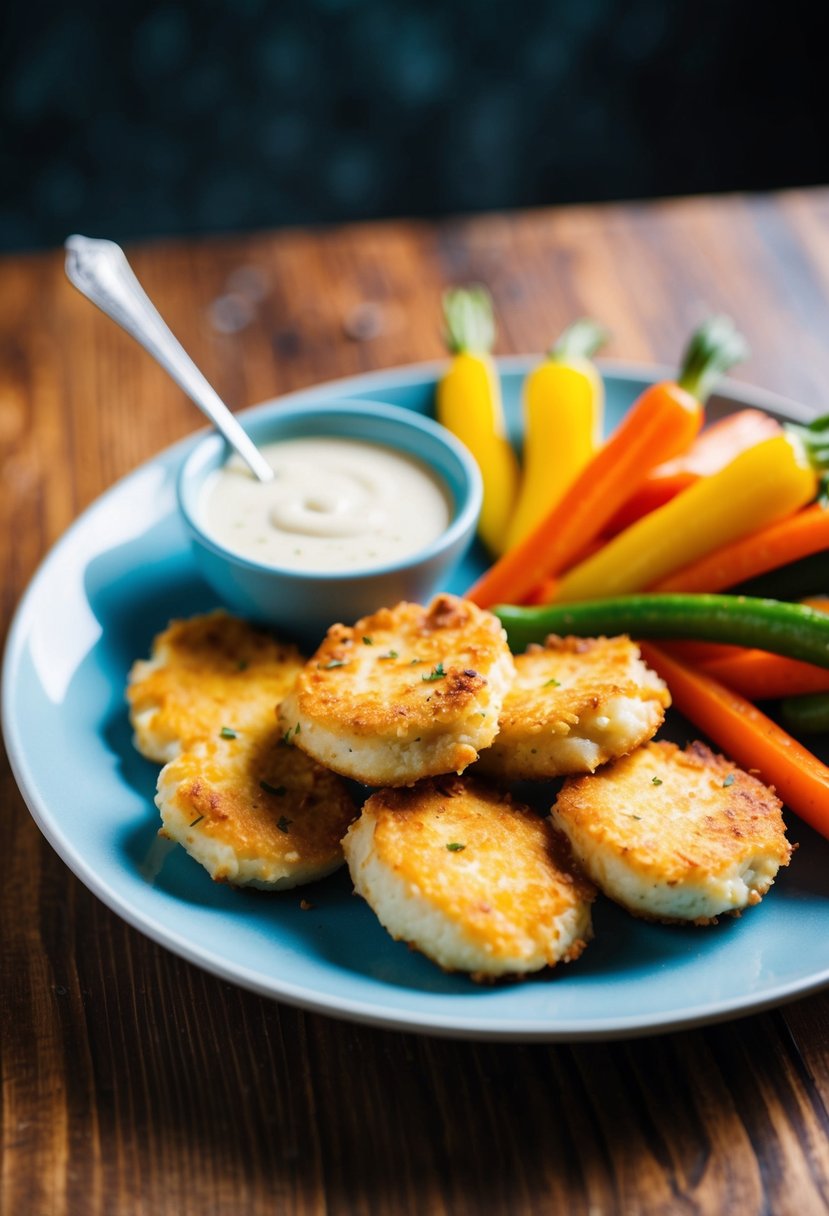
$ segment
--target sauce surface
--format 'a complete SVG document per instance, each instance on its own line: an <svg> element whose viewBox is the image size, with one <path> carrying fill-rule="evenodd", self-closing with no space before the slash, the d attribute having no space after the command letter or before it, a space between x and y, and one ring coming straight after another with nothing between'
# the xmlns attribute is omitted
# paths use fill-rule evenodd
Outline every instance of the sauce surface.
<svg viewBox="0 0 829 1216"><path fill-rule="evenodd" d="M240 555L275 566L310 572L337 572L383 566L412 555L435 540L451 522L451 507L447 489L425 464L386 446L338 437L319 436L281 441L260 446L261 452L275 470L275 479L267 484L258 482L237 456L207 478L199 508L205 531L218 543Z"/></svg>

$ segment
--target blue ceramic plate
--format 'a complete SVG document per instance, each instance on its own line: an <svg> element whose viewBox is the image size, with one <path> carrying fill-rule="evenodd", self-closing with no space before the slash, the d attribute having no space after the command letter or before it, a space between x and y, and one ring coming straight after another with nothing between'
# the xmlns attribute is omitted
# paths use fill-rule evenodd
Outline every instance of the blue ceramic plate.
<svg viewBox="0 0 829 1216"><path fill-rule="evenodd" d="M829 844L790 817L790 835L802 845L766 900L744 916L704 929L652 926L632 919L602 899L595 905L595 939L579 962L520 984L486 988L443 972L388 937L366 905L352 896L345 871L312 888L266 896L217 886L180 848L159 845L153 795L157 769L133 751L123 694L127 670L171 617L214 607L215 598L196 574L174 498L175 471L192 443L188 440L144 465L106 492L74 525L46 558L20 605L9 639L3 678L3 727L14 773L34 818L57 852L88 887L132 925L188 960L247 988L313 1010L394 1028L465 1037L564 1040L620 1037L697 1024L756 1010L817 989L829 981ZM437 367L422 366L354 378L291 396L293 400L371 398L429 412ZM641 388L660 371L607 366L608 424L613 426ZM736 388L713 404L717 413L750 403L796 417L798 409L753 390ZM502 361L506 409L517 432L519 386L529 358ZM473 552L448 589L461 591L481 569L482 554ZM310 911L299 908L302 896L312 900Z"/></svg>

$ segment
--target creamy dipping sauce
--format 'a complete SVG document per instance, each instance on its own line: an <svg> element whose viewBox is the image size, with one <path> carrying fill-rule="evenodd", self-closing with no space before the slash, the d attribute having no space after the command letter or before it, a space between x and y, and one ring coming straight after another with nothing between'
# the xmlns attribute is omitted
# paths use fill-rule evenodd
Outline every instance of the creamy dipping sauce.
<svg viewBox="0 0 829 1216"><path fill-rule="evenodd" d="M237 456L206 479L199 510L206 532L217 542L241 556L279 567L311 572L338 572L384 566L415 554L438 538L451 522L451 506L447 489L424 463L388 447L346 438L321 436L286 440L264 445L259 449L277 474L271 483L260 483Z"/></svg>

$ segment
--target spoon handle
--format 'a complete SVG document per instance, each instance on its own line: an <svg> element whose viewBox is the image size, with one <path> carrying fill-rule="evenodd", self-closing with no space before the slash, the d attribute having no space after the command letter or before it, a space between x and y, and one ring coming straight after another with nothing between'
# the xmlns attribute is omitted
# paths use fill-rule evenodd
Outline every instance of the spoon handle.
<svg viewBox="0 0 829 1216"><path fill-rule="evenodd" d="M170 375L214 425L260 481L271 481L274 471L252 442L240 424L187 354L166 324L139 283L121 248L112 241L73 235L66 240L66 274L75 287L140 343Z"/></svg>

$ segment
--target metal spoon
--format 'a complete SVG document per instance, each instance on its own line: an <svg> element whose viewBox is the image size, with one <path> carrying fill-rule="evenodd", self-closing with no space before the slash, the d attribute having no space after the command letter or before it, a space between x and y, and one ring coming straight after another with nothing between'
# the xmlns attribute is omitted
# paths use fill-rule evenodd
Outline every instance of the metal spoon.
<svg viewBox="0 0 829 1216"><path fill-rule="evenodd" d="M243 429L240 424L178 342L140 285L121 248L112 241L72 235L65 242L67 276L76 288L139 342L170 375L213 424L261 482L270 482L274 476L273 470Z"/></svg>

